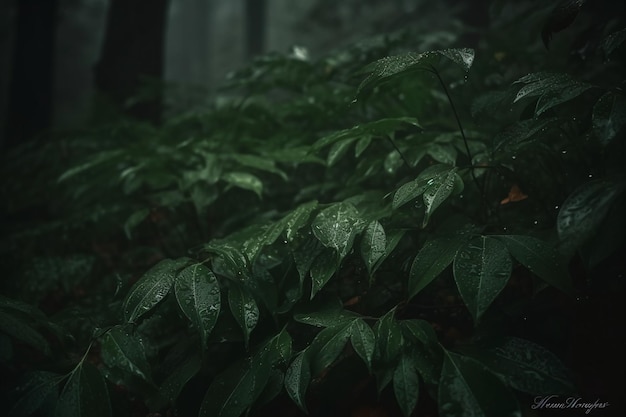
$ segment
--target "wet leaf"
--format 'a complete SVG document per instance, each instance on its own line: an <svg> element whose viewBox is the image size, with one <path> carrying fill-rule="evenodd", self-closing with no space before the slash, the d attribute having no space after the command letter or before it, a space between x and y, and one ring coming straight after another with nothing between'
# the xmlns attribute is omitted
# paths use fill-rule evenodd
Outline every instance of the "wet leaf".
<svg viewBox="0 0 626 417"><path fill-rule="evenodd" d="M132 323L155 307L169 292L173 284L175 277L179 270L183 267L187 260L180 260L164 259L149 270L134 284L125 298L123 305L124 318L128 323Z"/></svg>
<svg viewBox="0 0 626 417"><path fill-rule="evenodd" d="M104 417L111 416L112 414L108 391L105 381L100 372L94 366L87 362L81 362L72 372L62 391L57 403L55 414L58 417Z"/></svg>
<svg viewBox="0 0 626 417"><path fill-rule="evenodd" d="M339 143L351 144L355 140L370 140L377 137L382 137L384 138L401 129L405 129L411 126L416 127L420 127L418 120L411 117L402 117L398 118L388 118L376 120L371 122L355 126L351 128L335 132L318 140L312 147L312 151L317 151L328 145ZM362 143L360 146L364 146Z"/></svg>
<svg viewBox="0 0 626 417"><path fill-rule="evenodd" d="M548 50L551 39L554 33L562 31L571 25L574 21L585 1L586 0L561 0L550 13L547 20L542 29L541 34L544 45Z"/></svg>
<svg viewBox="0 0 626 417"><path fill-rule="evenodd" d="M478 362L470 358L449 351L445 351L442 371L439 383L438 394L439 412L440 416L453 416L484 417L521 416L519 405L516 398L500 381L497 377L488 371Z"/></svg>
<svg viewBox="0 0 626 417"><path fill-rule="evenodd" d="M442 164L438 164L426 169L414 180L404 184L394 193L392 207L396 209L407 203L416 199L419 195L423 194L430 185L434 184L437 179L445 176L450 171L451 167Z"/></svg>
<svg viewBox="0 0 626 417"><path fill-rule="evenodd" d="M208 268L201 264L194 264L182 270L177 277L174 284L174 291L178 304L182 311L192 323L200 335L203 349L206 349L208 338L218 318L221 305L219 284L214 274Z"/></svg>
<svg viewBox="0 0 626 417"><path fill-rule="evenodd" d="M425 207L424 220L423 218L422 227L426 227L431 216L440 205L444 201L452 194L455 186L455 182L459 181L460 179L456 173L457 168L453 168L444 176L439 176L433 179L432 183L429 183L423 194L423 199Z"/></svg>
<svg viewBox="0 0 626 417"><path fill-rule="evenodd" d="M395 360L400 353L403 346L403 340L402 331L400 325L394 318L395 310L390 310L381 317L376 323L373 330L376 336L377 345L376 346L378 357L387 362Z"/></svg>
<svg viewBox="0 0 626 417"><path fill-rule="evenodd" d="M536 395L563 395L572 394L576 391L571 379L570 373L556 356L545 348L527 340L513 337L506 337L493 346L482 348L477 347L464 353L478 360L496 374L508 385L517 390Z"/></svg>
<svg viewBox="0 0 626 417"><path fill-rule="evenodd" d="M229 288L229 305L232 313L235 319L243 331L244 339L247 348L249 339L249 338L252 331L257 325L259 318L259 312L257 304L252 295L245 289L233 283Z"/></svg>
<svg viewBox="0 0 626 417"><path fill-rule="evenodd" d="M308 349L311 356L311 369L313 376L318 375L335 361L343 351L347 342L350 337L350 332L351 322L337 326L325 328L316 335Z"/></svg>
<svg viewBox="0 0 626 417"><path fill-rule="evenodd" d="M350 337L351 343L354 349L359 356L365 363L371 372L372 360L375 348L375 335L370 326L366 324L364 320L360 319L356 319L352 321L350 328Z"/></svg>
<svg viewBox="0 0 626 417"><path fill-rule="evenodd" d="M410 299L413 297L437 277L451 264L460 248L464 245L467 239L460 236L447 236L433 239L426 242L413 261L409 275L408 290Z"/></svg>
<svg viewBox="0 0 626 417"><path fill-rule="evenodd" d="M566 264L562 261L561 256L553 246L541 240L530 236L516 235L502 235L495 237L504 242L513 257L530 271L551 285L566 293L571 294L573 290Z"/></svg>
<svg viewBox="0 0 626 417"><path fill-rule="evenodd" d="M385 255L387 242L385 231L382 225L377 221L372 221L366 228L363 233L361 240L361 253L369 274L371 274L374 265Z"/></svg>
<svg viewBox="0 0 626 417"><path fill-rule="evenodd" d="M297 232L308 223L309 218L312 212L317 208L318 204L319 203L315 200L306 203L299 206L293 211L285 217L285 231L287 240L290 242L295 238Z"/></svg>
<svg viewBox="0 0 626 417"><path fill-rule="evenodd" d="M419 393L419 379L415 365L410 356L404 355L400 358L393 375L393 383L394 393L399 406L402 411L403 415L407 417L411 415L417 404Z"/></svg>
<svg viewBox="0 0 626 417"><path fill-rule="evenodd" d="M312 224L313 233L323 245L329 248L335 249L341 258L345 257L351 248L356 234L360 232L363 226L365 225L357 209L350 203L341 202L333 205L321 211L315 218Z"/></svg>
<svg viewBox="0 0 626 417"><path fill-rule="evenodd" d="M106 332L100 339L101 343L101 354L103 362L107 367L117 369L139 377L147 381L151 381L149 365L145 355L146 349L141 339L136 335L130 333L126 327L117 326Z"/></svg>
<svg viewBox="0 0 626 417"><path fill-rule="evenodd" d="M337 255L334 250L325 249L315 258L311 266L310 273L312 282L311 293L311 299L325 286L333 275L337 270L339 265L339 260L337 259Z"/></svg>
<svg viewBox="0 0 626 417"><path fill-rule="evenodd" d="M594 134L599 141L605 146L612 142L624 128L626 124L626 98L622 95L609 92L601 97L596 103L593 108L592 122Z"/></svg>
<svg viewBox="0 0 626 417"><path fill-rule="evenodd" d="M554 73L540 72L530 74L519 79L515 83L525 84L518 92L515 98L514 102L524 99L539 97L535 110L535 115L538 116L547 110L557 105L573 99L594 86L572 79L569 75L561 73Z"/></svg>
<svg viewBox="0 0 626 417"><path fill-rule="evenodd" d="M309 363L306 349L297 355L287 369L284 381L284 385L287 393L297 406L306 413L308 413L305 400L306 392L311 379L311 375Z"/></svg>
<svg viewBox="0 0 626 417"><path fill-rule="evenodd" d="M506 247L498 240L484 235L473 239L465 246L458 250L453 262L454 277L461 296L475 321L479 319L506 285L511 274L512 268L512 262Z"/></svg>

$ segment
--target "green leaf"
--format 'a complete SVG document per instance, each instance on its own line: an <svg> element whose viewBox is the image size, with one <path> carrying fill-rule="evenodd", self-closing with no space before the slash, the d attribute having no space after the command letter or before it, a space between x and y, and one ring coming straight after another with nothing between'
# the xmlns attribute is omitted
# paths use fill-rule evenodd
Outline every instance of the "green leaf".
<svg viewBox="0 0 626 417"><path fill-rule="evenodd" d="M350 341L355 351L365 363L371 372L372 360L375 348L375 335L372 329L362 319L358 318L353 320L350 327Z"/></svg>
<svg viewBox="0 0 626 417"><path fill-rule="evenodd" d="M512 337L506 337L495 345L484 348L475 348L465 353L482 363L501 378L506 384L517 390L536 395L565 395L574 393L575 389L570 378L570 373L555 355L543 347L523 339Z"/></svg>
<svg viewBox="0 0 626 417"><path fill-rule="evenodd" d="M392 205L393 209L396 209L409 202L415 199L420 195L423 194L426 189L435 182L435 179L445 176L451 169L448 165L438 164L425 169L416 179L402 185L394 194Z"/></svg>
<svg viewBox="0 0 626 417"><path fill-rule="evenodd" d="M58 392L58 386L64 378L63 376L49 372L43 371L35 371L25 375L24 380L16 388L14 392L19 398L8 411L8 417L20 417L29 416L39 409L52 397L56 399Z"/></svg>
<svg viewBox="0 0 626 417"><path fill-rule="evenodd" d="M104 363L108 368L118 369L141 378L146 381L150 381L150 368L147 360L145 354L146 349L141 339L137 336L129 332L126 327L116 326L108 331L100 338L101 344L101 355Z"/></svg>
<svg viewBox="0 0 626 417"><path fill-rule="evenodd" d="M365 229L361 239L361 253L369 274L371 274L374 265L385 255L387 243L385 231L382 225L377 221L372 221Z"/></svg>
<svg viewBox="0 0 626 417"><path fill-rule="evenodd" d="M577 188L563 203L557 217L557 229L561 243L562 252L568 255L577 249L591 237L598 228L608 212L615 198L626 189L626 182L622 181L607 180L602 179L588 182Z"/></svg>
<svg viewBox="0 0 626 417"><path fill-rule="evenodd" d="M515 154L520 149L539 137L552 129L559 122L559 118L548 118L546 119L532 119L519 121L496 135L493 141L495 144L494 152L500 152L506 155Z"/></svg>
<svg viewBox="0 0 626 417"><path fill-rule="evenodd" d="M124 230L126 235L128 239L132 239L132 231L147 218L151 211L147 208L143 208L135 212L128 217L124 224Z"/></svg>
<svg viewBox="0 0 626 417"><path fill-rule="evenodd" d="M432 71L431 67L434 65L439 57L443 56L462 66L465 71L468 71L473 62L474 56L474 50L467 48L462 48L458 49L451 49L430 51L422 53L411 52L401 55L385 57L367 65L362 71L370 75L362 81L358 88L357 95L366 89L371 89L397 76L412 73L416 71L425 70Z"/></svg>
<svg viewBox="0 0 626 417"><path fill-rule="evenodd" d="M338 304L325 302L321 305L315 301L313 301L314 305L309 307L306 312L300 312L294 315L294 320L298 322L318 327L332 327L345 324L354 320L357 314L351 311L343 309L342 303L338 300Z"/></svg>
<svg viewBox="0 0 626 417"><path fill-rule="evenodd" d="M6 313L0 310L0 331L46 354L46 355L50 353L50 348L47 340L36 330L28 323L16 315Z"/></svg>
<svg viewBox="0 0 626 417"><path fill-rule="evenodd" d="M425 346L438 346L438 338L430 323L421 319L412 319L408 320L403 320L399 322L404 332L402 333L408 335L421 343Z"/></svg>
<svg viewBox="0 0 626 417"><path fill-rule="evenodd" d="M341 325L326 328L319 332L314 339L308 349L311 356L311 370L313 375L318 375L335 361L343 351L348 339L350 338L350 331L351 323L349 322Z"/></svg>
<svg viewBox="0 0 626 417"><path fill-rule="evenodd" d="M604 58L608 59L612 53L620 47L626 40L626 28L610 34L601 42L600 47L604 53Z"/></svg>
<svg viewBox="0 0 626 417"><path fill-rule="evenodd" d="M236 284L232 284L229 288L229 303L231 311L235 319L243 331L244 339L246 346L248 345L250 334L257 324L259 317L259 312L257 304L254 298L248 291Z"/></svg>
<svg viewBox="0 0 626 417"><path fill-rule="evenodd" d="M201 264L196 264L183 269L178 275L174 284L174 291L180 309L191 322L200 334L202 345L202 349L206 349L208 338L218 318L221 305L219 284L213 272Z"/></svg>
<svg viewBox="0 0 626 417"><path fill-rule="evenodd" d="M395 310L394 308L383 315L376 323L373 330L376 336L377 346L376 344L377 354L384 362L389 362L395 360L400 353L403 346L403 340L402 331L400 325L394 318Z"/></svg>
<svg viewBox="0 0 626 417"><path fill-rule="evenodd" d="M181 365L176 367L172 373L163 381L159 389L159 394L173 404L186 384L200 371L202 363L200 355L196 354L188 357Z"/></svg>
<svg viewBox="0 0 626 417"><path fill-rule="evenodd" d="M274 161L270 159L251 154L233 154L229 156L236 161L241 165L245 167L255 168L259 170L269 172L278 175L285 180L287 180L287 176L285 172L277 168Z"/></svg>
<svg viewBox="0 0 626 417"><path fill-rule="evenodd" d="M355 140L370 140L375 137L386 138L391 134L401 129L411 126L420 127L418 120L411 117L402 117L398 118L386 118L355 126L351 128L335 132L320 139L313 145L312 150L317 151L331 144L342 143L341 148L345 144L349 145Z"/></svg>
<svg viewBox="0 0 626 417"><path fill-rule="evenodd" d="M455 280L460 293L474 320L478 321L482 315L506 285L512 270L512 262L507 250L503 243L496 239L485 236L481 236L473 239L458 251L454 259L453 268Z"/></svg>
<svg viewBox="0 0 626 417"><path fill-rule="evenodd" d="M123 311L125 320L130 323L134 322L153 308L168 294L172 286L177 273L187 261L164 259L149 270L134 284L125 298L123 305Z"/></svg>
<svg viewBox="0 0 626 417"><path fill-rule="evenodd" d="M432 179L432 182L428 183L428 187L423 194L423 199L425 207L425 212L422 227L426 227L430 218L433 213L440 205L444 201L452 194L455 186L455 182L459 181L460 179L456 173L457 168L452 168L444 177L443 175Z"/></svg>
<svg viewBox="0 0 626 417"><path fill-rule="evenodd" d="M514 82L526 84L518 91L514 103L524 98L529 98L540 97L536 105L535 114L537 117L552 107L570 100L580 95L594 86L574 80L567 74L542 72L530 74Z"/></svg>
<svg viewBox="0 0 626 417"><path fill-rule="evenodd" d="M360 232L364 222L359 214L358 210L350 203L341 202L333 205L321 211L315 218L312 224L313 233L320 241L325 246L336 250L341 258L345 257L352 247L353 242L356 234Z"/></svg>
<svg viewBox="0 0 626 417"><path fill-rule="evenodd" d="M333 143L329 151L326 162L329 167L332 166L341 159L342 156L345 155L348 149L357 138L350 138L352 139L347 139Z"/></svg>
<svg viewBox="0 0 626 417"><path fill-rule="evenodd" d="M304 236L297 242L295 247L292 252L295 264L299 274L300 284L300 288L301 290L305 278L308 276L311 266L317 257L324 249L324 247L318 239L307 236Z"/></svg>
<svg viewBox="0 0 626 417"><path fill-rule="evenodd" d="M244 280L250 277L249 265L250 263L247 257L239 248L228 242L224 241L213 241L204 247L206 251L218 254L218 257L214 260L212 265L214 273L233 279Z"/></svg>
<svg viewBox="0 0 626 417"><path fill-rule="evenodd" d="M451 264L460 248L465 244L467 238L460 236L446 236L428 240L420 250L414 260L410 270L409 276L408 287L409 297L412 298L436 278Z"/></svg>
<svg viewBox="0 0 626 417"><path fill-rule="evenodd" d="M396 399L404 416L409 417L412 413L416 406L419 394L419 379L415 365L409 355L402 355L393 375L393 386Z"/></svg>
<svg viewBox="0 0 626 417"><path fill-rule="evenodd" d="M119 156L123 155L124 151L123 149L115 149L117 150L101 151L95 155L97 156L83 164L74 167L66 171L58 178L57 182L61 182L84 172L99 165L107 162Z"/></svg>
<svg viewBox="0 0 626 417"><path fill-rule="evenodd" d="M607 92L597 101L593 108L592 120L593 132L597 139L605 146L614 140L623 130L626 123L626 99L623 95L612 92Z"/></svg>
<svg viewBox="0 0 626 417"><path fill-rule="evenodd" d="M312 212L317 208L318 204L317 200L313 200L299 206L284 218L285 222L285 231L287 240L290 242L295 238L296 234L300 229L306 225Z"/></svg>
<svg viewBox="0 0 626 417"><path fill-rule="evenodd" d="M337 270L339 265L339 261L336 252L332 250L325 249L315 258L311 267L310 272L312 283L310 299L312 299L327 283Z"/></svg>
<svg viewBox="0 0 626 417"><path fill-rule="evenodd" d="M105 381L98 369L94 366L87 362L81 362L72 372L62 391L56 406L55 415L59 417L104 417L112 415L108 391Z"/></svg>
<svg viewBox="0 0 626 417"><path fill-rule="evenodd" d="M449 351L445 351L442 371L440 379L438 393L439 415L447 416L487 417L520 416L521 412L516 398L500 381L497 377L488 371L479 363L472 359Z"/></svg>
<svg viewBox="0 0 626 417"><path fill-rule="evenodd" d="M530 271L551 285L566 293L571 294L573 290L568 271L566 265L561 262L561 257L557 250L551 245L541 240L530 236L516 235L502 235L494 237L504 242L513 257Z"/></svg>
<svg viewBox="0 0 626 417"><path fill-rule="evenodd" d="M284 383L285 389L287 393L297 406L306 413L308 413L305 400L307 388L308 388L311 378L311 374L309 362L307 355L307 350L303 350L297 355L287 369L285 376Z"/></svg>
<svg viewBox="0 0 626 417"><path fill-rule="evenodd" d="M233 186L246 190L253 191L260 199L262 194L263 188L263 184L261 180L255 175L244 172L229 172L222 175L221 179Z"/></svg>

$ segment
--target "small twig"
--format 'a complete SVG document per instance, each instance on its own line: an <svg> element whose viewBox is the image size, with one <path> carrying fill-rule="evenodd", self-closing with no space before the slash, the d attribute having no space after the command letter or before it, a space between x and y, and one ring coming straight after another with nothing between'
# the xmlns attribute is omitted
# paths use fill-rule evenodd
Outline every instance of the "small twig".
<svg viewBox="0 0 626 417"><path fill-rule="evenodd" d="M412 166L406 158L402 151L399 148L396 144L394 140L389 136L387 136L387 138L390 142L394 148L399 154L401 158L407 166L408 167L410 168Z"/></svg>

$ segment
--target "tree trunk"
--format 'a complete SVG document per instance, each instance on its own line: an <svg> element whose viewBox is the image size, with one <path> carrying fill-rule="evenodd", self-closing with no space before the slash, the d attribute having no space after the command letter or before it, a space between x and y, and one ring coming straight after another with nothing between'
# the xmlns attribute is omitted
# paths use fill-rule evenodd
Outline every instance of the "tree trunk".
<svg viewBox="0 0 626 417"><path fill-rule="evenodd" d="M3 148L9 148L31 138L38 133L50 127L52 112L52 102L55 34L57 11L57 0L19 0L17 4L16 30L12 72L12 79L9 92L8 115L6 135Z"/></svg>
<svg viewBox="0 0 626 417"><path fill-rule="evenodd" d="M100 59L95 68L95 82L97 90L112 102L115 107L136 118L156 123L160 122L161 106L161 92L150 90L150 94L140 101L133 104L128 103L129 99L134 98L146 81L162 80L163 76L164 42L168 0L111 0L107 21L106 34Z"/></svg>

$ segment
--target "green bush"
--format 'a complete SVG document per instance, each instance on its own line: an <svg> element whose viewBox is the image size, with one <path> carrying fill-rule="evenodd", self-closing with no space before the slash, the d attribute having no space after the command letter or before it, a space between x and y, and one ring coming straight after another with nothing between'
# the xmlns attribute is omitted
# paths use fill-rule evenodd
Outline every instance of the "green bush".
<svg viewBox="0 0 626 417"><path fill-rule="evenodd" d="M520 399L577 392L574 379L556 354L521 335L520 324L530 306L584 297L584 288L569 277L573 262L590 271L623 246L625 101L620 48L626 34L606 24L603 53L588 63L538 62L536 46L507 50L492 32L478 49L442 47L419 53L419 38L409 32L384 36L314 61L282 55L266 55L233 75L215 103L171 116L159 127L126 120L46 139L45 143L18 150L5 165L14 179L5 186L6 219L28 206L52 218L10 228L3 244L3 268L11 273L0 302L0 339L3 368L19 385L4 396L12 403L10 415L107 416L169 411L175 415L232 416L255 412L286 395L301 409L322 416L321 404L349 394L364 380L381 395L392 393L403 416L412 415L421 398L432 398L441 416L500 416L521 414Z"/></svg>

